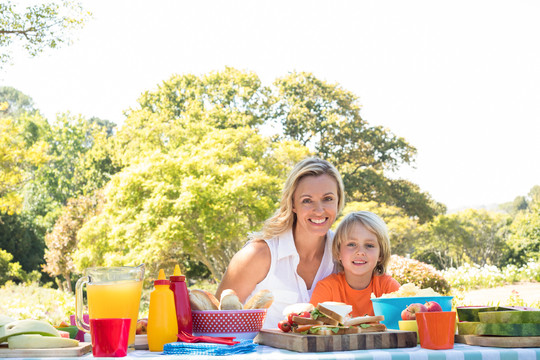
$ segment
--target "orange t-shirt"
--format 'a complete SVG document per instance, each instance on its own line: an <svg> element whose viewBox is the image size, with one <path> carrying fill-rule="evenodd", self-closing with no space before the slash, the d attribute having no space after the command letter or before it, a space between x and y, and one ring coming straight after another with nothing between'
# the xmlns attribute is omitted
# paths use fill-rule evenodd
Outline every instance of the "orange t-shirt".
<svg viewBox="0 0 540 360"><path fill-rule="evenodd" d="M352 289L346 281L344 273L341 272L337 274L333 274L318 282L311 296L310 303L316 306L321 302L330 301L343 302L352 306L353 310L350 316L354 317L368 315L374 316L373 306L371 300L370 301L372 292L377 298L383 294L393 292L399 289L400 285L397 281L387 274L379 275L373 275L370 283L365 289L359 290Z"/></svg>

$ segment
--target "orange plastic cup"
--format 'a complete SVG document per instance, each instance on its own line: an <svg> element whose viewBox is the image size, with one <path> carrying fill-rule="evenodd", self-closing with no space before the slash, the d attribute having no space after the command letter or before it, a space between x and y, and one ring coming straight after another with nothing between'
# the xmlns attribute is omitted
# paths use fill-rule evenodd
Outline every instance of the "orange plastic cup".
<svg viewBox="0 0 540 360"><path fill-rule="evenodd" d="M422 312L416 313L416 317L420 341L420 345L422 348L438 350L443 349L452 349L454 344L455 326L456 312Z"/></svg>

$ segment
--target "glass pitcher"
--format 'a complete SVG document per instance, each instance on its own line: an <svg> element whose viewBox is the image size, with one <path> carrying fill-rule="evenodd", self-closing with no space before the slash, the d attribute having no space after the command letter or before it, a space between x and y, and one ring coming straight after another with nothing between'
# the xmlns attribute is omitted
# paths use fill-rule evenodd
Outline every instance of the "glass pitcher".
<svg viewBox="0 0 540 360"><path fill-rule="evenodd" d="M136 267L95 267L86 269L83 277L78 280L76 284L76 323L79 329L86 332L90 332L90 325L84 322L83 315L83 287L86 283L87 293L88 310L90 319L103 318L131 318L129 341L128 339L128 345L133 345L135 340L136 324L138 319L139 307L142 289L145 266L142 264Z"/></svg>

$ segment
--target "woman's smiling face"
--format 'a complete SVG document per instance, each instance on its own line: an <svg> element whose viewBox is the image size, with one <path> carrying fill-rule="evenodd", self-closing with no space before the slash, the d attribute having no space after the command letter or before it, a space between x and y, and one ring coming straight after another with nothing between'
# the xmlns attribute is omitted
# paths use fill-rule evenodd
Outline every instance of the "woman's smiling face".
<svg viewBox="0 0 540 360"><path fill-rule="evenodd" d="M313 234L319 236L324 236L328 231L336 219L338 206L338 187L335 179L327 174L316 176L306 176L299 181L296 189L293 195L293 210L296 214L297 218L296 227L297 232Z"/></svg>
<svg viewBox="0 0 540 360"><path fill-rule="evenodd" d="M380 246L376 234L370 231L362 223L356 223L353 226L349 235L340 245L340 260L343 266L347 281L351 287L358 289L365 288L371 280L372 275L377 263L380 259Z"/></svg>

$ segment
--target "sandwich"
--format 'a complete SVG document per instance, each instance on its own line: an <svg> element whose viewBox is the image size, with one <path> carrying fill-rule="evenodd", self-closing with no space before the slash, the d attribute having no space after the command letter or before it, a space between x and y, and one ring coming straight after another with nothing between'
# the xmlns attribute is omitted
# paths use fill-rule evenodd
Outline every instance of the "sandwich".
<svg viewBox="0 0 540 360"><path fill-rule="evenodd" d="M340 324L344 324L345 320L349 317L349 315L352 311L352 306L344 303L338 302L333 302L329 301L327 302L319 303L315 309L312 313L312 317L317 320L319 320L326 324L336 326Z"/></svg>
<svg viewBox="0 0 540 360"><path fill-rule="evenodd" d="M317 307L310 312L311 317L295 316L292 317L293 326L292 328L295 333L318 335L338 335L385 331L386 329L385 325L377 322L384 320L384 316L363 316L351 318L352 306L344 303L336 302L325 302L317 304Z"/></svg>

